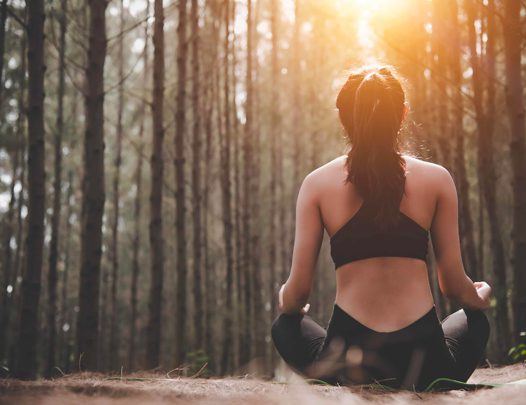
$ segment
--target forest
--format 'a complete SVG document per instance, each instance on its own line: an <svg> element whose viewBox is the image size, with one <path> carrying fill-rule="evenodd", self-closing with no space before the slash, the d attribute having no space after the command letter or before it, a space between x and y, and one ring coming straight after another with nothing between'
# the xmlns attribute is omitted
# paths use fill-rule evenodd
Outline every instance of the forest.
<svg viewBox="0 0 526 405"><path fill-rule="evenodd" d="M470 278L489 281L494 294L488 314L492 330L486 356L491 364L508 364L526 360L526 141L524 109L526 2L519 0L0 0L0 376L32 379L86 371L120 374L143 370L163 370L173 376L231 376L251 374L272 379L281 360L271 341L270 328L278 313L277 294L290 269L294 238L296 197L304 176L347 150L334 100L350 69L373 63L389 63L403 79L410 110L401 135L405 152L446 167L453 176L458 194L462 259ZM330 318L335 292L334 268L325 234L311 299L311 315L324 325ZM440 318L459 308L440 294L431 243L428 258L430 282Z"/></svg>

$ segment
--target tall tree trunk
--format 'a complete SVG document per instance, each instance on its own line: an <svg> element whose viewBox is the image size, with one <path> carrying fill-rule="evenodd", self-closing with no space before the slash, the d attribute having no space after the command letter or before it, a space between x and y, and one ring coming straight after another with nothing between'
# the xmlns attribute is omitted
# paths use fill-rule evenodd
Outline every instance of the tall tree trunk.
<svg viewBox="0 0 526 405"><path fill-rule="evenodd" d="M55 352L56 330L57 288L57 282L58 278L57 271L60 217L61 213L62 163L62 141L64 130L64 104L65 82L66 23L67 7L67 0L61 0L61 9L59 17L59 59L58 82L58 102L56 123L54 145L54 155L55 160L54 169L53 198L53 212L51 222L51 238L49 250L48 291L48 309L47 318L49 331L46 373L48 377L51 376L52 370L56 363Z"/></svg>
<svg viewBox="0 0 526 405"><path fill-rule="evenodd" d="M214 342L214 307L217 301L217 292L215 280L217 276L217 265L211 256L209 238L210 198L213 182L212 176L205 176L203 188L203 247L204 254L203 261L206 304L204 308L204 344L206 353L208 357L210 370L217 370L217 346ZM206 135L205 142L204 159L208 167L214 167L214 137L213 124L215 117L220 123L220 102L215 103L219 98L219 66L211 63L206 63L210 70L204 77L208 77L208 82L205 86L206 111L204 117L204 131ZM218 59L220 40L220 26L216 23L216 19L212 17L210 21L210 29L213 40L210 54L208 55L208 61L214 61ZM216 1L207 4L212 16L214 16L219 5ZM222 130L218 124L217 131Z"/></svg>
<svg viewBox="0 0 526 405"><path fill-rule="evenodd" d="M497 195L496 170L493 158L493 122L494 106L484 104L493 103L493 93L489 93L494 86L494 80L485 80L481 67L481 59L477 51L477 39L474 25L477 15L474 0L466 2L466 9L468 17L468 29L471 66L473 70L472 80L473 84L474 102L478 133L478 144L479 178L490 227L490 241L492 253L492 272L494 276L494 293L497 301L495 319L498 326L499 339L502 343L499 352L500 360L505 360L505 354L509 347L509 323L506 288L507 282L504 249L497 210ZM488 32L493 36L487 42L488 51L493 46L494 32ZM488 57L488 63L494 63L494 59ZM484 92L483 84L486 84L487 93Z"/></svg>
<svg viewBox="0 0 526 405"><path fill-rule="evenodd" d="M5 31L7 16L7 0L2 0L0 7L0 85L0 112L3 104L4 77L3 76L4 64L5 42L5 35L6 31Z"/></svg>
<svg viewBox="0 0 526 405"><path fill-rule="evenodd" d="M445 23L447 16L445 8L445 2L440 0L432 0L432 37L433 67L432 73L435 90L437 93L437 104L435 107L437 111L436 121L438 122L436 137L442 160L444 166L454 173L451 163L451 149L449 143L449 138L446 136L448 119L447 84L445 78L447 74L447 55L446 48L448 45L445 29Z"/></svg>
<svg viewBox="0 0 526 405"><path fill-rule="evenodd" d="M203 199L203 205L204 209L203 218L203 243L204 249L203 266L205 270L204 279L205 293L206 301L204 311L205 328L204 329L204 344L205 350L210 362L210 367L213 368L213 361L215 357L215 345L213 343L213 306L215 302L215 289L213 283L213 276L215 276L215 267L210 259L209 244L208 222L209 216L209 199L211 183L210 176L206 176L204 180ZM212 139L213 135L212 126L212 119L215 96L216 81L217 71L215 70L211 73L212 79L209 86L207 86L207 112L205 116L205 131L206 135L205 144L205 160L210 167L213 163L212 160L213 156L212 151Z"/></svg>
<svg viewBox="0 0 526 405"><path fill-rule="evenodd" d="M294 4L295 8L295 17L292 44L293 50L293 54L291 71L293 79L292 100L292 105L298 106L301 105L302 92L301 91L302 80L301 71L301 59L302 57L300 39L302 19L300 0L295 0ZM303 174L303 163L302 159L304 154L301 133L302 135L302 120L300 108L294 108L292 120L292 130L294 135L293 154L293 192L291 200L291 206L290 211L295 218L296 197L298 193L301 182L301 177ZM293 252L295 223L294 219L291 223L290 237L287 249L291 252Z"/></svg>
<svg viewBox="0 0 526 405"><path fill-rule="evenodd" d="M149 301L149 312L147 332L147 352L146 359L147 367L152 368L159 366L160 357L162 296L164 257L163 227L162 222L164 169L163 158L164 126L163 122L165 62L164 57L164 17L163 0L155 0L154 9L155 20L153 38L154 51L153 68L153 95L152 112L153 144L150 161L151 165L150 214L149 234L151 257L151 279Z"/></svg>
<svg viewBox="0 0 526 405"><path fill-rule="evenodd" d="M124 46L123 42L124 20L124 9L123 0L120 0L120 7L119 32L121 33L118 38L118 90L117 113L116 146L114 164L113 193L113 211L111 256L112 266L111 289L110 339L109 346L110 364L110 368L115 369L120 364L119 357L119 352L117 344L119 331L118 327L119 311L117 297L117 291L119 267L119 249L118 226L120 214L120 209L119 205L120 197L120 172L122 157L123 116L124 98L124 57L123 52Z"/></svg>
<svg viewBox="0 0 526 405"><path fill-rule="evenodd" d="M278 9L277 0L272 0L271 5L271 19L272 41L271 64L271 73L273 85L271 89L271 96L272 104L271 109L270 136L271 174L269 196L270 200L269 219L269 265L270 277L269 292L272 298L274 298L277 285L278 261L278 229L277 225L278 197L278 191L279 163L277 126L278 124L277 109L276 105L278 96L278 91L277 82L280 76L277 51L278 46L277 41L277 15ZM272 322L276 313L276 299L271 299L270 322ZM279 272L280 277L282 272Z"/></svg>
<svg viewBox="0 0 526 405"><path fill-rule="evenodd" d="M201 210L202 204L201 187L201 163L202 159L201 154L202 145L201 134L200 84L200 72L199 49L200 43L199 20L199 11L198 0L191 0L192 48L192 84L193 136L192 151L193 149L192 178L193 216L193 252L194 300L196 340L195 344L197 348L202 348L204 343L203 338L203 305L202 282L202 227Z"/></svg>
<svg viewBox="0 0 526 405"><path fill-rule="evenodd" d="M18 378L27 379L34 379L38 370L37 355L38 320L38 310L40 293L44 234L45 188L44 145L44 19L44 0L35 0L27 3L27 9L29 18L27 27L28 37L28 151L27 159L28 171L28 209L27 220L28 232L26 240L26 251L31 253L26 255L26 266L23 277L21 304L21 312L17 343L17 361L14 375Z"/></svg>
<svg viewBox="0 0 526 405"><path fill-rule="evenodd" d="M526 332L526 297L524 293L526 286L526 162L524 158L526 150L525 139L523 94L523 86L521 74L521 52L522 48L521 21L521 2L514 0L505 0L504 4L505 12L505 17L503 21L503 28L505 48L506 86L506 101L511 131L510 149L513 174L513 226L512 230L513 250L513 256L512 261L514 278L513 295L514 332L517 334Z"/></svg>
<svg viewBox="0 0 526 405"><path fill-rule="evenodd" d="M85 91L85 128L83 162L84 172L82 183L81 244L81 256L79 306L77 333L77 354L81 369L96 370L98 366L98 357L99 282L100 276L102 232L102 221L105 197L104 176L104 67L107 46L105 12L108 4L106 0L89 0L88 4L90 12L89 23L89 41L87 55L86 82Z"/></svg>
<svg viewBox="0 0 526 405"><path fill-rule="evenodd" d="M232 63L230 64L231 74L230 72L231 87L230 98L232 122L233 154L233 161L232 166L234 177L234 192L233 207L234 236L235 240L234 251L234 271L235 279L234 283L235 313L235 321L233 325L234 330L239 331L241 327L243 311L243 290L241 286L243 282L242 243L241 224L242 226L241 201L241 176L242 172L240 159L241 139L239 128L239 123L236 99L237 91L237 79L236 75L237 65L236 44L237 38L233 23L230 26L231 35L230 46L230 51ZM240 363L240 348L241 342L239 333L235 333L232 344L233 348L233 363L234 369L238 370ZM236 1L231 3L230 12L230 21L235 22L236 16Z"/></svg>
<svg viewBox="0 0 526 405"><path fill-rule="evenodd" d="M177 31L178 42L177 63L177 97L175 147L175 159L174 163L176 176L176 214L177 264L177 294L176 363L180 365L185 359L187 318L187 267L186 244L186 208L185 204L186 196L185 188L184 151L184 145L186 126L186 91L187 69L187 50L188 46L187 31L187 0L180 0L178 6L179 21Z"/></svg>
<svg viewBox="0 0 526 405"><path fill-rule="evenodd" d="M286 226L285 221L283 170L283 142L281 133L279 88L281 75L279 63L279 4L278 0L271 0L271 22L272 40L271 63L271 74L273 85L271 89L271 97L272 101L270 123L271 172L270 193L270 259L269 268L271 273L269 290L270 298L270 317L269 328L276 315L276 293L280 284L284 282L287 270L282 251L286 245L283 232ZM276 352L272 349L268 358L272 367Z"/></svg>
<svg viewBox="0 0 526 405"><path fill-rule="evenodd" d="M132 276L130 296L130 304L131 312L129 336L128 366L131 371L135 368L136 360L136 335L137 327L138 283L140 268L141 225L142 215L143 166L144 138L146 107L147 102L143 101L141 105L140 116L139 141L137 152L137 164L135 176L136 192L134 207L135 226L133 239ZM149 62L148 43L149 39L148 24L145 24L144 34L145 46L144 44L143 71L143 98L147 99L147 88L149 73ZM146 18L149 19L150 15L150 2L146 2Z"/></svg>
<svg viewBox="0 0 526 405"><path fill-rule="evenodd" d="M71 332L72 334L71 326L72 322L71 317L71 311L68 303L69 279L71 255L72 220L73 202L72 204L73 184L73 173L70 169L68 173L67 207L65 236L64 269L63 274L61 295L60 326L59 345L62 355L60 361L66 373L69 368L70 340Z"/></svg>
<svg viewBox="0 0 526 405"><path fill-rule="evenodd" d="M265 287L262 275L262 265L260 256L256 252L261 252L261 237L260 232L253 231L251 237L251 243L250 247L253 283L252 290L252 297L250 309L251 331L250 341L255 347L250 356L262 359L266 354L265 335L269 332L265 322L258 322L261 309L264 305L264 295ZM252 202L250 214L254 220L252 223L254 228L258 230L264 227L265 223L261 215L260 203L261 193L261 152L261 135L254 111L260 111L260 99L256 91L252 91L252 98L251 105L253 109L252 114L251 140L253 153L252 164L253 171L252 180L250 186L250 193L252 197ZM253 42L252 51L258 49L258 35L256 27L258 25L262 1L256 0L253 7L255 9L254 18L252 22L253 28ZM254 55L253 78L254 83L258 83L259 72L257 60Z"/></svg>
<svg viewBox="0 0 526 405"><path fill-rule="evenodd" d="M243 303L242 308L244 312L243 318L244 320L241 332L243 342L251 342L251 336L253 332L250 311L254 290L254 284L253 279L254 275L251 256L252 220L251 205L252 201L251 186L253 179L254 172L253 167L253 147L252 149L253 137L253 41L252 8L252 0L247 0L247 32L246 55L246 80L245 85L246 91L245 114L245 122L243 142L242 146L243 150L243 166L245 173L243 177L242 210L242 230L243 234L242 243L242 254L241 258L243 275ZM244 364L248 363L251 353L251 344L242 344L240 348L240 363Z"/></svg>
<svg viewBox="0 0 526 405"><path fill-rule="evenodd" d="M481 273L477 262L473 230L473 220L471 214L472 210L469 203L469 185L466 172L465 151L465 132L463 126L464 108L463 99L461 91L462 85L461 49L460 34L459 29L457 0L451 0L448 9L449 16L448 21L448 33L451 40L451 52L449 53L451 78L453 85L453 128L455 151L453 166L455 167L456 178L459 186L459 205L460 227L468 271L475 279L480 280Z"/></svg>
<svg viewBox="0 0 526 405"><path fill-rule="evenodd" d="M447 16L445 8L445 2L438 0L432 0L432 28L431 43L433 92L436 92L435 103L433 107L437 111L433 118L436 123L437 130L434 137L442 164L455 176L455 172L452 166L451 151L449 139L446 135L448 132L449 113L448 109L447 90L448 84L445 79L448 73L447 64L447 39L444 27ZM443 306L443 313L450 313L452 309L450 300L440 300L438 304Z"/></svg>
<svg viewBox="0 0 526 405"><path fill-rule="evenodd" d="M232 239L233 235L232 213L231 209L232 198L230 173L231 171L231 145L232 141L231 132L229 96L230 96L229 69L228 57L229 51L230 17L230 0L225 0L225 17L224 70L223 87L224 93L224 103L225 107L224 112L225 125L224 132L220 138L221 181L224 237L225 243L226 269L226 307L224 313L223 348L221 363L221 371L223 374L231 371L232 361L231 343L233 338L233 296L234 267Z"/></svg>

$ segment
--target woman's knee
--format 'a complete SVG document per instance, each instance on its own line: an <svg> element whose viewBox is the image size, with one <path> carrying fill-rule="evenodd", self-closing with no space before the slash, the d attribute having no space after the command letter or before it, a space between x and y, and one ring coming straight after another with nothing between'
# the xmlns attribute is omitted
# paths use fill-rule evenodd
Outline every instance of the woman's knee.
<svg viewBox="0 0 526 405"><path fill-rule="evenodd" d="M490 330L490 325L487 316L485 312L481 310L465 310L467 318L470 331L478 338L485 347L489 338Z"/></svg>
<svg viewBox="0 0 526 405"><path fill-rule="evenodd" d="M281 313L273 322L271 328L271 336L276 347L278 344L289 336L291 327L293 327L294 321L298 322L298 316Z"/></svg>

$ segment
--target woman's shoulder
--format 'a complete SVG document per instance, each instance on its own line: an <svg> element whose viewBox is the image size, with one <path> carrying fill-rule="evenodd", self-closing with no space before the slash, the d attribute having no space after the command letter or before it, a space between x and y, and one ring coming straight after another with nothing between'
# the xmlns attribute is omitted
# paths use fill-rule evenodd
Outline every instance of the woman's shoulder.
<svg viewBox="0 0 526 405"><path fill-rule="evenodd" d="M444 192L444 190L449 190L450 193L455 187L453 177L447 168L439 164L432 162L420 159L410 155L402 155L406 162L406 179L408 174L415 188L421 189L425 189L427 193L433 194L436 198Z"/></svg>
<svg viewBox="0 0 526 405"><path fill-rule="evenodd" d="M406 163L406 170L410 171L413 169L425 175L430 176L437 176L439 177L449 173L449 171L443 166L439 164L418 158L418 157L408 154L401 154Z"/></svg>
<svg viewBox="0 0 526 405"><path fill-rule="evenodd" d="M327 180L328 177L333 178L338 172L341 176L345 169L345 164L347 157L346 155L342 155L316 168L307 174L306 178L313 182L322 180Z"/></svg>
<svg viewBox="0 0 526 405"><path fill-rule="evenodd" d="M316 168L307 174L302 183L302 187L307 189L316 190L317 194L325 191L337 182L345 181L346 176L345 173L345 163L347 156L343 155L336 158Z"/></svg>

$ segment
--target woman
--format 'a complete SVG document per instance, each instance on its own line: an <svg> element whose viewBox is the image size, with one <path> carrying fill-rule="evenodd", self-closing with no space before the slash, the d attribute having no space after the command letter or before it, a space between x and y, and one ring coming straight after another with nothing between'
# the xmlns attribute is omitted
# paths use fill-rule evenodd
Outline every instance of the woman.
<svg viewBox="0 0 526 405"><path fill-rule="evenodd" d="M360 69L351 74L337 97L339 117L352 147L347 155L339 157L310 173L303 181L297 200L295 242L290 276L279 292L279 306L281 313L272 325L272 338L279 353L291 367L305 376L321 379L333 384L378 383L397 388L423 390L436 378L444 377L466 381L481 360L489 335L489 324L483 310L490 306L491 287L485 282L473 282L466 274L462 263L459 238L457 194L452 177L444 167L400 153L398 137L407 109L403 87L389 66ZM336 270L336 297L332 316L326 330L306 314L309 308L307 301L312 288L315 267L324 229L330 237L331 254ZM428 277L426 262L429 232L432 240L441 293L463 307L440 322L437 317Z"/></svg>

